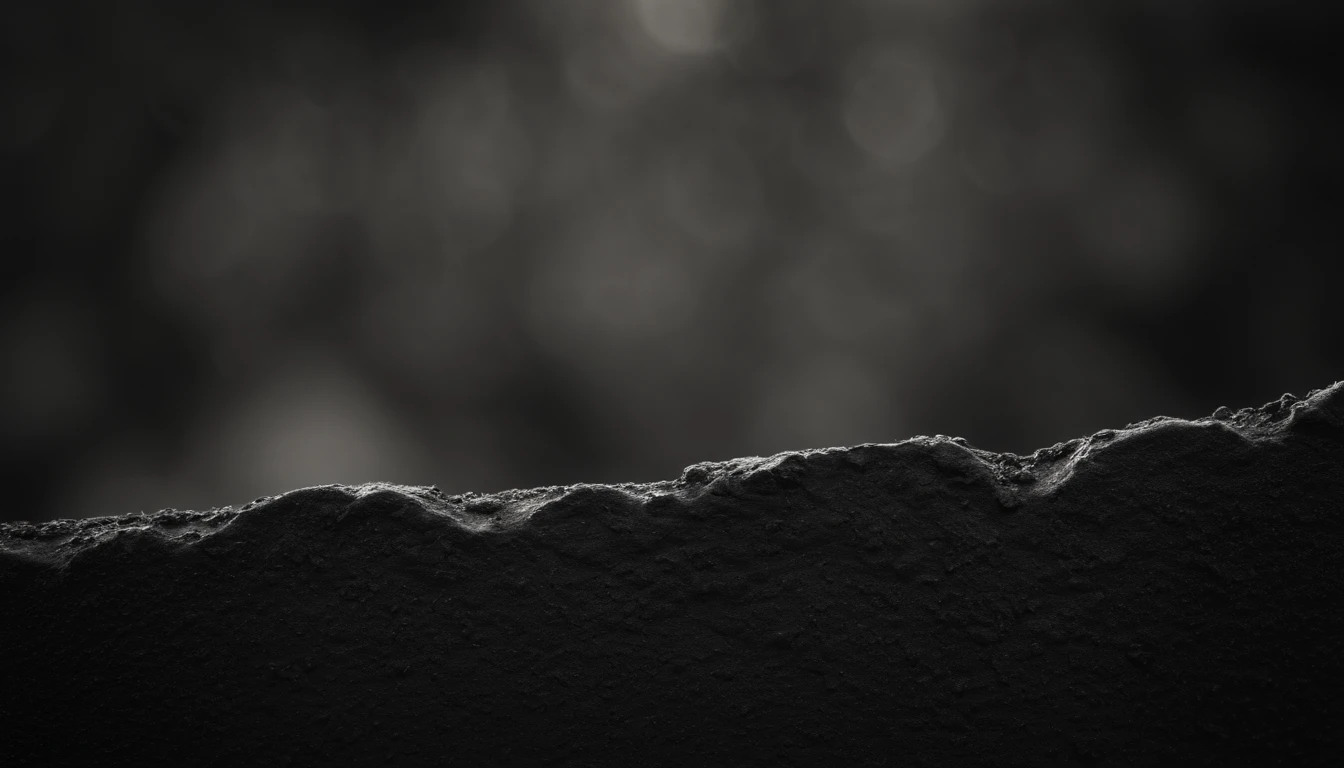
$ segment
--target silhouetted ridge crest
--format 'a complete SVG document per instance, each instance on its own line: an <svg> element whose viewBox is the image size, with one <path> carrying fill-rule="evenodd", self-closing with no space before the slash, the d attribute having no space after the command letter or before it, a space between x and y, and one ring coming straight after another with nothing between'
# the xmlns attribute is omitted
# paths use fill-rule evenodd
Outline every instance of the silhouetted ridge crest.
<svg viewBox="0 0 1344 768"><path fill-rule="evenodd" d="M1344 579L1344 422L1339 386L1191 421L1159 417L1021 455L991 453L943 436L694 464L674 480L645 484L579 485L448 496L433 488L373 484L306 488L235 507L2 527L0 538L0 710L10 734L1 751L16 765L252 764L347 765L383 764L584 765L1190 765L1331 765L1340 753Z"/></svg>
<svg viewBox="0 0 1344 768"><path fill-rule="evenodd" d="M306 526L340 526L350 521L376 517L423 532L446 526L476 534L511 531L524 526L571 530L575 517L628 532L670 514L696 514L706 497L767 497L808 492L809 484L820 482L838 487L859 483L909 500L953 489L959 494L976 491L993 496L1002 510L1016 510L1024 501L1062 492L1077 474L1156 473L1174 457L1203 464L1232 460L1243 466L1257 450L1300 433L1340 435L1344 430L1344 381L1299 398L1288 394L1257 408L1221 409L1214 415L1191 421L1161 416L1064 442L1024 455L983 451L956 437L916 437L896 443L796 451L690 465L677 480L640 484L554 486L494 493L445 495L436 488L378 483L318 486L262 498L241 506L199 511L169 509L157 513L31 523L0 523L0 558L19 558L27 562L66 563L85 550L102 546L139 547L147 536L172 547L199 547L212 540L239 542L251 531L265 536L275 525L293 526L301 515Z"/></svg>

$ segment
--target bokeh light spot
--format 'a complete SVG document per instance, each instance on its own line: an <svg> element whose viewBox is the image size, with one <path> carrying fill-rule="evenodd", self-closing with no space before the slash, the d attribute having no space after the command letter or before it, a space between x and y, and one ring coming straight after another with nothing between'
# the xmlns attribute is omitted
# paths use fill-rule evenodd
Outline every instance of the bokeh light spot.
<svg viewBox="0 0 1344 768"><path fill-rule="evenodd" d="M1081 221L1089 264L1108 288L1124 298L1139 304L1160 302L1178 295L1193 274L1201 255L1200 241L1203 222L1192 196L1181 179L1154 163L1135 163L1113 175L1082 203Z"/></svg>
<svg viewBox="0 0 1344 768"><path fill-rule="evenodd" d="M850 90L843 109L843 119L851 137L858 146L884 162L906 164L920 160L939 144L945 131L945 116L931 66L914 51L896 46L863 53L857 57L851 77Z"/></svg>
<svg viewBox="0 0 1344 768"><path fill-rule="evenodd" d="M634 0L639 19L646 33L659 45L672 53L692 55L708 54L722 47L725 42L727 8L725 0Z"/></svg>

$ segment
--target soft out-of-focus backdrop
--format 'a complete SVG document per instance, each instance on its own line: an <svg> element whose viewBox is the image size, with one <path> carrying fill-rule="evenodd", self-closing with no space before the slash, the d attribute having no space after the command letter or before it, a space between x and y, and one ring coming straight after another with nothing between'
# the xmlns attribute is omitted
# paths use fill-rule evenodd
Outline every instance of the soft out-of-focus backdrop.
<svg viewBox="0 0 1344 768"><path fill-rule="evenodd" d="M1327 64L1343 30L1320 4L949 0L586 0L449 3L332 1L319 7L288 3L31 3L5 11L0 149L6 190L0 342L6 520L220 506L305 485L378 479L462 491L576 482L667 479L696 461L944 432L984 448L1022 452L1157 414L1192 417L1320 387L1344 376L1344 316L1339 309L1344 112Z"/></svg>

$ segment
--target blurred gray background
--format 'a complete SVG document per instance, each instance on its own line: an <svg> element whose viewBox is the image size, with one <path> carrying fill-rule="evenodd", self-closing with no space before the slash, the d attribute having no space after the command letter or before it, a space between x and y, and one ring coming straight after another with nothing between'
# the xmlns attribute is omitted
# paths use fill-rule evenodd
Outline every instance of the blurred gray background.
<svg viewBox="0 0 1344 768"><path fill-rule="evenodd" d="M1 147L6 193L0 342L6 520L232 505L304 485L377 479L461 491L568 483L668 479L695 461L940 433L963 436L981 448L1021 452L1154 415L1193 417L1324 386L1344 376L1340 286L1341 93L1326 66L1342 30L1326 4L936 0L550 0L458 3L332 1L328 3L34 3L4 12Z"/></svg>

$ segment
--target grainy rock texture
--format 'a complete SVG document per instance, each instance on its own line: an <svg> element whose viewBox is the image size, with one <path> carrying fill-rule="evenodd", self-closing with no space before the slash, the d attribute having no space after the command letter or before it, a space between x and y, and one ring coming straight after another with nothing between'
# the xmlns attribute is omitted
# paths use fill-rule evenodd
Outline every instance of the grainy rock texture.
<svg viewBox="0 0 1344 768"><path fill-rule="evenodd" d="M16 765L356 764L805 765L1337 765L1344 754L1341 608L1344 556L1344 384L1192 422L1160 418L1020 456L989 454L943 436L691 466L679 480L645 485L581 486L446 497L435 489L378 485L312 487L234 508L0 526L0 763Z"/></svg>

